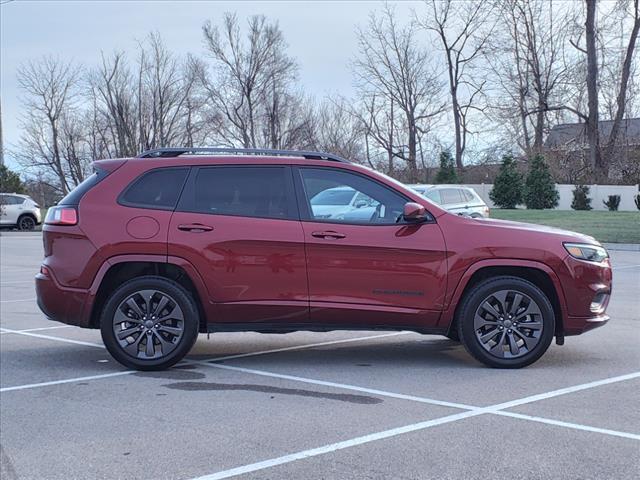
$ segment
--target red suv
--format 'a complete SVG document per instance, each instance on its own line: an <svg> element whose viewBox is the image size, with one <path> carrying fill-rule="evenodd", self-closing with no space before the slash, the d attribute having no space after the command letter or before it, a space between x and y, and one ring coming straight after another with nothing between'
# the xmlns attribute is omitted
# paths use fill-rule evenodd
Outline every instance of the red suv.
<svg viewBox="0 0 640 480"><path fill-rule="evenodd" d="M301 330L403 330L442 335L461 342L475 358L492 367L515 368L533 363L546 351L555 335L557 343L607 322L605 311L610 297L612 274L607 252L594 238L570 232L506 221L467 218L451 214L400 183L380 173L329 154L315 152L184 148L152 150L132 159L96 161L95 173L48 212L43 233L45 259L36 278L38 305L51 320L100 330L107 349L124 366L142 370L165 369L186 356L200 332L248 331L283 333Z"/></svg>

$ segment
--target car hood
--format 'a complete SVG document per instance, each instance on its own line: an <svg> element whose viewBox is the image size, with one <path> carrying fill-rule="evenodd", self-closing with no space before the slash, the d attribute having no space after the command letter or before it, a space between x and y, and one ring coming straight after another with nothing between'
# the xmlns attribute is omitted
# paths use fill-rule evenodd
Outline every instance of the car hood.
<svg viewBox="0 0 640 480"><path fill-rule="evenodd" d="M599 245L601 244L594 237L580 233L553 227L543 225L526 223L513 221L487 218L479 218L477 219L469 219L469 221L479 222L483 225L490 228L516 230L526 233L532 233L553 235L564 241L569 241Z"/></svg>

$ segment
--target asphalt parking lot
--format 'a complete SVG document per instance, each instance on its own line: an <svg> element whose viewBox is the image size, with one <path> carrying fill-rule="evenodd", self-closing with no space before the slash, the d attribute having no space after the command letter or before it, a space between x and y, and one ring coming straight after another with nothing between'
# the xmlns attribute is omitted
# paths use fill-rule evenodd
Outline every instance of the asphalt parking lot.
<svg viewBox="0 0 640 480"><path fill-rule="evenodd" d="M202 334L187 360L169 371L148 373L125 371L103 348L99 332L66 326L46 320L36 307L33 280L43 254L40 234L3 233L0 239L0 479L218 479L236 476L247 479L476 479L582 479L637 478L640 472L640 252L613 251L614 291L609 309L610 324L579 337L569 337L563 347L553 345L539 362L523 370L492 370L473 360L461 346L445 338L402 332L345 332L268 335L249 333Z"/></svg>

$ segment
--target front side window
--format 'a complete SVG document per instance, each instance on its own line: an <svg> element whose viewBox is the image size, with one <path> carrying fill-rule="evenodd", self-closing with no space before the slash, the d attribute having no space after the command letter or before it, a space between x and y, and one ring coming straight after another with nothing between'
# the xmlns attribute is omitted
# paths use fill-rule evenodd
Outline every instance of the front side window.
<svg viewBox="0 0 640 480"><path fill-rule="evenodd" d="M284 167L245 166L237 167L219 166L221 167L205 167L198 169L188 195L183 195L185 202L181 201L179 210L201 213L223 215L280 219L289 219L297 217L297 213L292 211L292 197L289 186L290 182L290 172Z"/></svg>
<svg viewBox="0 0 640 480"><path fill-rule="evenodd" d="M120 197L119 202L126 206L155 209L172 210L174 209L186 178L190 168L178 167L180 168L162 168L153 170L144 174L136 180L128 187Z"/></svg>
<svg viewBox="0 0 640 480"><path fill-rule="evenodd" d="M334 169L316 168L300 168L301 179L307 203L308 214L309 220L361 224L395 224L402 215L404 204L409 200L400 194L375 181L354 173ZM340 196L341 201L332 201Z"/></svg>

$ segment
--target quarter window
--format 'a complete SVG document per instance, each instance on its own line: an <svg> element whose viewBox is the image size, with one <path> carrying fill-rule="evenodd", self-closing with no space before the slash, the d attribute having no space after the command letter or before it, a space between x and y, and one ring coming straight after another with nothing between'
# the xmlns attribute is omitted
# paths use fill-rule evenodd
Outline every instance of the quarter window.
<svg viewBox="0 0 640 480"><path fill-rule="evenodd" d="M404 205L408 200L398 193L374 181L353 173L331 169L315 168L300 168L301 177L307 202L308 216L310 220L337 223L372 224L394 224L401 217Z"/></svg>
<svg viewBox="0 0 640 480"><path fill-rule="evenodd" d="M287 180L288 169L284 167L232 167L222 166L220 167L205 167L198 169L193 185L184 201L181 201L180 210L211 214L282 219L297 218L297 213L292 211L292 201L293 197L290 187L290 173Z"/></svg>
<svg viewBox="0 0 640 480"><path fill-rule="evenodd" d="M189 170L188 168L162 168L148 172L131 184L121 196L119 202L124 205L145 208L169 210L174 210L185 180Z"/></svg>

